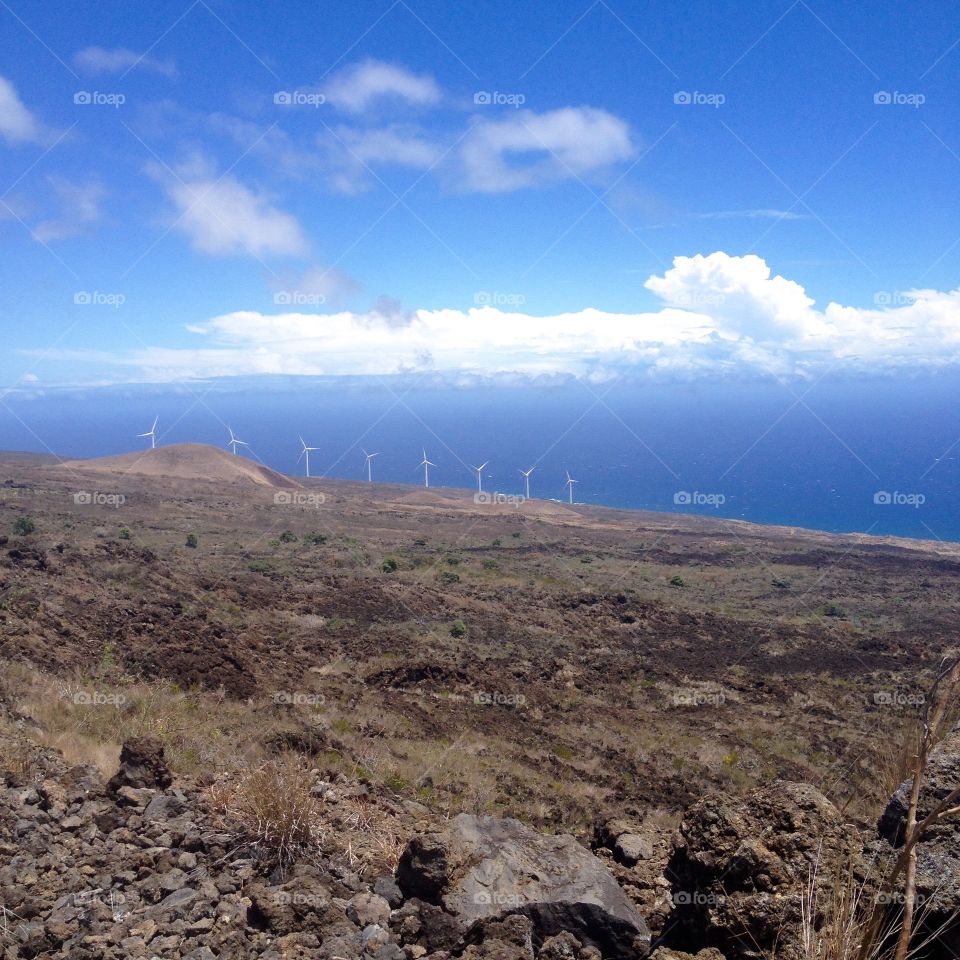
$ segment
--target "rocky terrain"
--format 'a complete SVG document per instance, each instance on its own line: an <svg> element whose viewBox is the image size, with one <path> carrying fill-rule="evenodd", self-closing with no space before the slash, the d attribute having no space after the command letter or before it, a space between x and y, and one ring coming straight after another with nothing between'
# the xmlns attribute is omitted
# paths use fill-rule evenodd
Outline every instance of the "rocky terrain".
<svg viewBox="0 0 960 960"><path fill-rule="evenodd" d="M902 840L908 789L902 782L930 671L956 651L958 549L950 545L887 541L551 504L477 505L468 494L317 481L273 482L209 476L223 459L183 449L154 460L177 468L145 475L114 463L75 467L28 456L0 460L0 957L275 957L557 960L830 958L810 950L810 924L828 929L839 889L870 899ZM955 822L939 828L917 855L924 930L937 932L920 956L934 960L957 956L958 836ZM937 748L920 813L960 782L959 733Z"/></svg>

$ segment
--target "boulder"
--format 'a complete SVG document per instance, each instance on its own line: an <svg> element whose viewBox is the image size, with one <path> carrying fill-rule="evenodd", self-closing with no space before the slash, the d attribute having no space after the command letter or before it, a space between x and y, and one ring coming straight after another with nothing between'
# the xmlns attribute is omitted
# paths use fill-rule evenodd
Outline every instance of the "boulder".
<svg viewBox="0 0 960 960"><path fill-rule="evenodd" d="M532 938L534 945L565 931L573 934L581 943L598 948L605 957L631 960L648 954L651 939L646 924L606 866L569 835L543 836L517 821L460 814L443 831L416 836L408 845L397 868L397 881L405 896L418 898L436 909L423 911L424 925L430 928L447 924L447 929L460 935L461 942L470 942L473 928L499 918L520 913L532 922ZM428 928L425 935L433 950L441 946Z"/></svg>
<svg viewBox="0 0 960 960"><path fill-rule="evenodd" d="M936 935L936 948L929 951L933 957L954 958L960 955L960 817L954 817L939 824L917 848L917 872L918 916L928 932ZM937 803L960 785L960 725L931 754L919 799L918 820L922 820ZM878 824L879 835L895 848L902 848L913 778L900 785L891 798Z"/></svg>
<svg viewBox="0 0 960 960"><path fill-rule="evenodd" d="M108 789L115 794L123 787L135 789L165 789L171 785L172 777L165 761L163 742L157 736L147 736L128 739L122 746L120 758L120 768L108 783Z"/></svg>
<svg viewBox="0 0 960 960"><path fill-rule="evenodd" d="M839 812L828 799L810 785L780 781L754 791L741 801L713 795L698 802L686 812L666 873L672 883L673 905L668 946L691 952L713 947L732 960L756 960L774 955L780 960L799 960L803 955L800 924L802 895L815 869L820 891L830 891L834 880L859 863L863 850L862 838L844 822ZM831 899L824 892L818 901L825 904Z"/></svg>

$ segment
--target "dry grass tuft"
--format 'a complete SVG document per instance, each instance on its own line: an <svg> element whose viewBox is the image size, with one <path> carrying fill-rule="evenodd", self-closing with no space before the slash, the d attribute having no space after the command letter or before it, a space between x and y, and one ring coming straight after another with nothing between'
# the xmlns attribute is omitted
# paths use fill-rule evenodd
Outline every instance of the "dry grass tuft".
<svg viewBox="0 0 960 960"><path fill-rule="evenodd" d="M232 783L219 784L211 788L210 796L213 807L220 813L230 831L242 842L248 843L268 861L285 868L296 860L318 855L325 834L320 801L312 795L313 775L296 756L286 756L265 764Z"/></svg>

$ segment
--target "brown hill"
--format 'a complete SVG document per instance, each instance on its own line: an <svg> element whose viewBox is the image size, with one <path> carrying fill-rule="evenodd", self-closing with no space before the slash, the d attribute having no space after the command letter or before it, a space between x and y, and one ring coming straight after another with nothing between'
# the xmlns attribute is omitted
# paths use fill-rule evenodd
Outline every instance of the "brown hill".
<svg viewBox="0 0 960 960"><path fill-rule="evenodd" d="M286 489L298 488L300 484L285 475L245 458L206 444L176 444L136 453L86 460L67 461L63 466L71 470L103 474L114 474L171 478L185 480L262 486Z"/></svg>

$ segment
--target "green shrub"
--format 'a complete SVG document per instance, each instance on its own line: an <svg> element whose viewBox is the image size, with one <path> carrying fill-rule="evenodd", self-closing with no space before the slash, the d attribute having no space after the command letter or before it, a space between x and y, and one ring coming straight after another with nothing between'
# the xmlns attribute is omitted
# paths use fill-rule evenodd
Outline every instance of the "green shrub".
<svg viewBox="0 0 960 960"><path fill-rule="evenodd" d="M36 525L33 519L29 516L24 515L19 517L14 521L13 528L13 533L20 536L26 536L35 533Z"/></svg>
<svg viewBox="0 0 960 960"><path fill-rule="evenodd" d="M296 542L298 538L291 530L286 530L280 535L279 539L281 543L291 543Z"/></svg>
<svg viewBox="0 0 960 960"><path fill-rule="evenodd" d="M388 573L395 572L400 568L399 560L393 556L386 556L382 563L382 570Z"/></svg>
<svg viewBox="0 0 960 960"><path fill-rule="evenodd" d="M461 579L459 575L451 571L444 571L440 573L439 578L440 582L444 584L452 584L459 583Z"/></svg>
<svg viewBox="0 0 960 960"><path fill-rule="evenodd" d="M131 540L131 533L129 529L124 527L120 529L118 535L119 539L124 540Z"/></svg>
<svg viewBox="0 0 960 960"><path fill-rule="evenodd" d="M681 588L686 586L686 581L679 575L674 575L669 581L672 586Z"/></svg>
<svg viewBox="0 0 960 960"><path fill-rule="evenodd" d="M493 570L498 569L499 565L496 560L491 558L487 558L482 561L482 565L484 569Z"/></svg>
<svg viewBox="0 0 960 960"><path fill-rule="evenodd" d="M305 545L321 545L327 542L328 537L324 534L314 532L310 532L303 535L303 541Z"/></svg>
<svg viewBox="0 0 960 960"><path fill-rule="evenodd" d="M450 633L454 638L461 638L467 636L467 627L464 621L458 618L451 624Z"/></svg>
<svg viewBox="0 0 960 960"><path fill-rule="evenodd" d="M247 563L247 568L250 572L259 573L265 573L270 572L273 568L272 564L265 560L253 560Z"/></svg>
<svg viewBox="0 0 960 960"><path fill-rule="evenodd" d="M198 548L198 539L197 535L193 533L189 533L186 538L185 545L190 548Z"/></svg>

